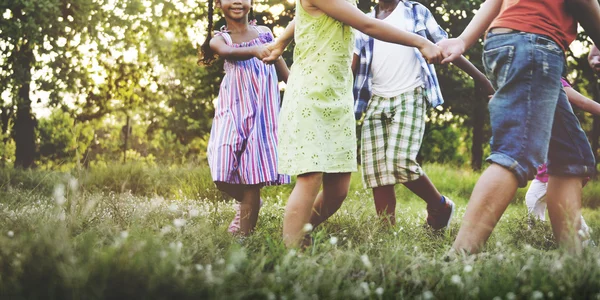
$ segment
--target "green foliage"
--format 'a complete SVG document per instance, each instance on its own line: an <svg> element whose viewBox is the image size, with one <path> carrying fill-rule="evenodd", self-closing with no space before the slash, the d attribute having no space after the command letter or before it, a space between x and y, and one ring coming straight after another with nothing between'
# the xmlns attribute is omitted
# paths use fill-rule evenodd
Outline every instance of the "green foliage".
<svg viewBox="0 0 600 300"><path fill-rule="evenodd" d="M385 228L377 221L371 195L363 189L357 173L353 178L348 199L332 218L312 233L314 245L304 250L286 250L281 240L282 218L289 189L265 188L262 195L265 202L255 234L242 242L225 231L234 213L230 202L218 201L217 195L199 189L199 197L179 198L155 196L151 193L119 193L120 189L101 192L90 189L86 182L107 181L109 176L123 178L147 174L144 180L174 187L184 187L209 176L206 168L173 170L164 168L162 173L175 174L196 173L183 181L163 181L163 174L150 168L124 167L101 178L82 173L74 177L45 171L4 170L0 178L17 177L25 182L45 181L50 190L31 188L31 183L2 190L0 200L0 298L13 299L172 299L320 298L347 299L491 299L495 297L514 299L568 298L585 299L597 297L600 289L599 252L589 248L580 256L572 256L555 247L549 225L540 222L528 231L526 223L526 209L521 202L510 205L481 254L468 256L450 255L449 249L459 227L469 194L478 175L469 170L437 165L426 165L425 169L433 181L441 184L440 190L448 190L458 209L449 231L442 235L432 233L422 227L425 217L425 204L414 196L397 195L400 201L397 227ZM584 216L593 229L600 225L600 213L585 209ZM584 191L596 187L593 181ZM600 236L595 230L592 237L597 240ZM102 174L110 170L95 170ZM398 192L408 190L398 186Z"/></svg>
<svg viewBox="0 0 600 300"><path fill-rule="evenodd" d="M83 154L91 144L94 138L94 131L90 124L81 123L77 124L75 120L67 113L61 110L56 110L47 118L40 120L37 127L39 140L38 147L39 160L45 165L51 168L56 168L55 163L64 168L69 169L75 167L82 159Z"/></svg>

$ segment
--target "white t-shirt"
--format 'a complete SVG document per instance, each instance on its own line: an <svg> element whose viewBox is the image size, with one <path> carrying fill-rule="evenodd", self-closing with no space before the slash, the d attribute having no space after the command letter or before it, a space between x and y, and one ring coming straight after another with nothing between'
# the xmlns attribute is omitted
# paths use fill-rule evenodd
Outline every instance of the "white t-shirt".
<svg viewBox="0 0 600 300"><path fill-rule="evenodd" d="M373 58L371 66L372 82L372 91L374 95L388 98L394 97L423 85L423 81L421 77L421 67L413 48L374 39L373 52ZM389 16L381 20L395 27L406 30L406 22L401 3Z"/></svg>

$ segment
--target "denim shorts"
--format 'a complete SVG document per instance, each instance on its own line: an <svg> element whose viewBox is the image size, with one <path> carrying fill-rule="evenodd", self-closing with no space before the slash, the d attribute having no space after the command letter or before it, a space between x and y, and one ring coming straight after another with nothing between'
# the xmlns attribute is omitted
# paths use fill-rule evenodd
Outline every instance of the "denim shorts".
<svg viewBox="0 0 600 300"><path fill-rule="evenodd" d="M595 173L595 160L589 143L569 103L560 81L561 76L565 69L565 59L563 50L551 39L543 35L521 32L499 34L489 33L484 45L483 64L488 77L497 91L488 105L492 130L491 154L486 161L503 166L514 173L521 187L526 186L528 181L534 178L537 166L547 161L549 175L588 177Z"/></svg>

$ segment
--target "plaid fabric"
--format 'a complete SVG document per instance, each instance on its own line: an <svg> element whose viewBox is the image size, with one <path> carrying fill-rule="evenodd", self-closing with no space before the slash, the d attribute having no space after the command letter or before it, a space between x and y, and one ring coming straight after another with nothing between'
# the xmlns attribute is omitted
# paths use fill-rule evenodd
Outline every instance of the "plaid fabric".
<svg viewBox="0 0 600 300"><path fill-rule="evenodd" d="M427 105L427 99L423 93L423 89L419 87L414 90L392 98L386 98L375 96L370 101L362 128L361 151L363 182L366 187L370 188L397 184L416 180L424 174L416 160L423 138L425 126L425 117Z"/></svg>
<svg viewBox="0 0 600 300"><path fill-rule="evenodd" d="M370 71L373 55L373 38L357 31L356 30L355 47L354 53L359 56L359 63L353 90L355 102L355 116L357 120L361 118L367 107L368 103L372 96L372 75ZM413 1L404 1L397 5L403 5L404 12L406 17L406 27L408 31L415 33L435 43L448 37L447 33L440 27L429 10L421 4ZM444 102L434 66L430 64L428 64L417 48L414 48L414 52L421 66L421 74L429 104L433 107L440 105ZM375 17L375 9L366 15L371 17Z"/></svg>

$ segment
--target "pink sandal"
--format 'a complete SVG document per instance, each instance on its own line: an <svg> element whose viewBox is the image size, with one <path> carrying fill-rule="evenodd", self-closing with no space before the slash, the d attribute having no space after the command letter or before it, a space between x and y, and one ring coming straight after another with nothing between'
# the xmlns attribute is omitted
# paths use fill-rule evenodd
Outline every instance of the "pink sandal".
<svg viewBox="0 0 600 300"><path fill-rule="evenodd" d="M236 213L228 228L228 232L234 234L240 231L240 221L241 217L240 206L239 202L234 204L234 209ZM263 203L263 199L260 199L260 202L259 207L262 207Z"/></svg>

